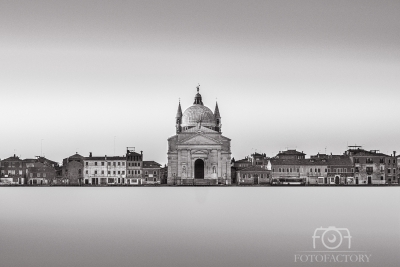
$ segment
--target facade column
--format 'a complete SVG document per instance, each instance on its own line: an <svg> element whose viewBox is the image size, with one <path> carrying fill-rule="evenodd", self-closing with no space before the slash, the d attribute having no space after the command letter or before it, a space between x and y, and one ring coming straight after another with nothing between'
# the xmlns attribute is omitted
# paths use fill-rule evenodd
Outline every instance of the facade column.
<svg viewBox="0 0 400 267"><path fill-rule="evenodd" d="M221 153L221 149L218 149L217 152L218 152L217 155L218 159L217 157L217 178L222 178L222 171L221 167L222 169Z"/></svg>
<svg viewBox="0 0 400 267"><path fill-rule="evenodd" d="M192 173L191 155L191 150L189 149L187 149L187 178L193 178Z"/></svg>
<svg viewBox="0 0 400 267"><path fill-rule="evenodd" d="M195 178L194 171L195 169L194 164L194 160L195 161L192 157L190 161L191 169L191 175L193 179Z"/></svg>
<svg viewBox="0 0 400 267"><path fill-rule="evenodd" d="M181 178L181 172L180 168L181 162L181 151L178 147L177 156L177 171L176 176L177 178Z"/></svg>

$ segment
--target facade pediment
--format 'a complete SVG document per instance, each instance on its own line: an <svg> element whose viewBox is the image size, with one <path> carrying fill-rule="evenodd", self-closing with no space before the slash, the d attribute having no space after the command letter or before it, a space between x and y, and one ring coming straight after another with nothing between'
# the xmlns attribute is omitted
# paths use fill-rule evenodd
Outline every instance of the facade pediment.
<svg viewBox="0 0 400 267"><path fill-rule="evenodd" d="M208 137L201 135L196 135L194 136L189 138L181 141L180 144L191 145L219 145L222 143L218 141L209 137Z"/></svg>

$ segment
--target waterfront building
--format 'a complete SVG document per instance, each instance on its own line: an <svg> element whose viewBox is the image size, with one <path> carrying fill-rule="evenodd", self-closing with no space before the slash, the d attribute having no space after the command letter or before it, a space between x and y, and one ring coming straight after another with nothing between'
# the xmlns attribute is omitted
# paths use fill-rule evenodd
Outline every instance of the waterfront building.
<svg viewBox="0 0 400 267"><path fill-rule="evenodd" d="M400 161L400 156L396 156L397 170L397 183L400 184L400 163L399 159Z"/></svg>
<svg viewBox="0 0 400 267"><path fill-rule="evenodd" d="M397 175L398 175L397 166L397 162L396 151L393 151L393 155L392 153L391 155L386 157L385 162L386 167L385 170L386 179L388 184L398 184L398 180Z"/></svg>
<svg viewBox="0 0 400 267"><path fill-rule="evenodd" d="M5 159L1 160L0 181L1 183L14 184L25 184L26 180L26 175L24 166L23 162L19 157L14 154L14 155Z"/></svg>
<svg viewBox="0 0 400 267"><path fill-rule="evenodd" d="M287 183L291 182L296 183L300 182L310 184L326 183L327 171L327 165L326 160L316 159L305 159L305 153L290 149L291 150L281 151L274 157L270 159L271 168L272 172L271 172L273 181L279 181Z"/></svg>
<svg viewBox="0 0 400 267"><path fill-rule="evenodd" d="M202 97L199 92L198 86L193 105L188 108L182 113L180 102L175 119L176 125L176 134L168 139L168 176L167 181L169 185L176 184L198 185L231 184L231 156L230 139L222 135L222 127L220 114L218 104L216 104L214 113L207 107L203 105Z"/></svg>
<svg viewBox="0 0 400 267"><path fill-rule="evenodd" d="M283 181L288 183L292 182L296 182L296 183L300 181L304 183L309 182L308 178L311 177L311 182L312 184L316 177L323 177L321 172L322 168L318 168L308 167L314 165L315 161L305 160L305 154L294 149L290 149L285 151L281 151L274 157L269 160L269 163L271 167L271 174L273 181Z"/></svg>
<svg viewBox="0 0 400 267"><path fill-rule="evenodd" d="M84 157L83 161L84 163L84 184L99 185L106 185L125 184L126 172L126 156L114 156L108 157L107 155L103 156L92 156L91 151L89 157Z"/></svg>
<svg viewBox="0 0 400 267"><path fill-rule="evenodd" d="M237 171L252 166L252 158L246 156L245 158L237 161L236 162L234 158L232 158L231 163L231 183L236 184L238 183L237 178Z"/></svg>
<svg viewBox="0 0 400 267"><path fill-rule="evenodd" d="M57 171L60 165L56 162L48 159L44 157L38 157L35 159L24 159L24 163L26 170L27 183L30 185L35 185L52 184L55 179L56 181Z"/></svg>
<svg viewBox="0 0 400 267"><path fill-rule="evenodd" d="M158 163L154 161L143 161L143 172L144 180L145 178L144 184L160 184L161 182L160 169L161 171L161 164Z"/></svg>
<svg viewBox="0 0 400 267"><path fill-rule="evenodd" d="M309 158L314 159L319 159L322 161L327 163L328 169L327 177L322 181L318 181L319 184L332 184L339 185L356 184L354 177L354 165L350 157L346 154L342 155L334 155L318 154Z"/></svg>
<svg viewBox="0 0 400 267"><path fill-rule="evenodd" d="M285 151L279 151L279 153L274 157L277 159L305 159L305 156L306 154L302 152L300 152L294 149L289 149Z"/></svg>
<svg viewBox="0 0 400 267"><path fill-rule="evenodd" d="M266 184L270 183L270 179L271 171L264 167L262 167L258 165L253 165L236 171L237 176L236 180L238 185L249 185Z"/></svg>
<svg viewBox="0 0 400 267"><path fill-rule="evenodd" d="M143 174L143 151L140 151L140 154L136 152L134 147L127 147L127 152L126 156L127 160L126 173L127 184L135 185L139 185L142 184L144 179Z"/></svg>
<svg viewBox="0 0 400 267"><path fill-rule="evenodd" d="M63 163L62 170L61 179L57 179L57 182L63 184L75 185L79 185L83 184L84 175L83 174L84 165L83 160L84 157L77 153L67 158L63 159Z"/></svg>
<svg viewBox="0 0 400 267"><path fill-rule="evenodd" d="M354 172L355 180L356 184L360 184L364 185L369 184L382 184L391 183L393 179L393 174L396 175L396 171L397 163L395 155L389 156L383 153L380 153L379 150L371 150L369 151L365 150L360 146L350 146L346 153L351 159L354 164Z"/></svg>
<svg viewBox="0 0 400 267"><path fill-rule="evenodd" d="M286 159L274 158L270 160L272 168L272 179L282 181L289 182L300 182L308 184L326 184L328 171L327 164L326 160L318 159L307 159L303 158L297 159Z"/></svg>

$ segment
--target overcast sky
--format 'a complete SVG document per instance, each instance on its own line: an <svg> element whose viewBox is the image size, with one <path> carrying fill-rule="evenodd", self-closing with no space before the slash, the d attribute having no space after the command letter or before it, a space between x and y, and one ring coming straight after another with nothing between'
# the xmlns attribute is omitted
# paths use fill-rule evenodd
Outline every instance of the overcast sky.
<svg viewBox="0 0 400 267"><path fill-rule="evenodd" d="M0 115L1 121L0 158L4 159L15 153L27 159L41 154L41 141L44 156L59 161L77 152L86 157L91 151L95 155L110 155L114 154L123 155L128 145L144 151L144 159L166 163L167 138L175 134L175 116L180 97L183 110L192 105L198 82L204 104L214 111L216 97L220 108L223 134L232 139L232 153L236 160L256 151L272 156L287 148L296 148L310 155L325 152L342 153L348 144L362 145L367 149L379 149L386 154L399 149L400 53L400 1L204 1L38 1L11 1L1 0L0 5Z"/></svg>

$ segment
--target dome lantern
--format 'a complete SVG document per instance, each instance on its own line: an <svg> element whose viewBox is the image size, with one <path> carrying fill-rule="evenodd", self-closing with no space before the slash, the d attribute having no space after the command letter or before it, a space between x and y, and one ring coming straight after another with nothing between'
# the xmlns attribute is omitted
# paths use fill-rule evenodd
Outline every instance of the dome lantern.
<svg viewBox="0 0 400 267"><path fill-rule="evenodd" d="M203 105L201 93L200 95L199 90L200 85L199 85L195 88L197 88L197 94L195 96L195 100L193 104Z"/></svg>

